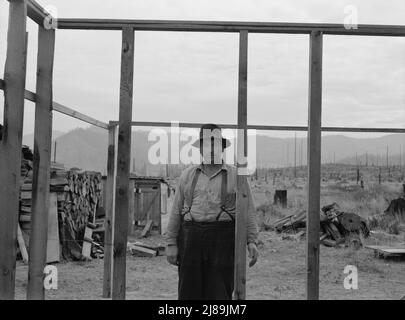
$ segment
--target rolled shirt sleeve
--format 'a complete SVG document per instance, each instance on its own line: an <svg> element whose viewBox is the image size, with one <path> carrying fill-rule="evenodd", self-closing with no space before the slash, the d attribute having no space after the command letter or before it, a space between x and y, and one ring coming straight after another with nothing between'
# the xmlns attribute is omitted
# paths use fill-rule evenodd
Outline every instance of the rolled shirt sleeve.
<svg viewBox="0 0 405 320"><path fill-rule="evenodd" d="M179 182L176 188L173 202L169 217L168 225L166 230L165 239L168 245L173 245L177 244L177 237L179 232L181 220L180 217L182 210L184 202L184 192L182 183L183 179L183 175L180 175Z"/></svg>
<svg viewBox="0 0 405 320"><path fill-rule="evenodd" d="M258 227L256 215L256 205L253 196L249 179L247 179L248 206L247 227L247 243L257 243L258 237Z"/></svg>

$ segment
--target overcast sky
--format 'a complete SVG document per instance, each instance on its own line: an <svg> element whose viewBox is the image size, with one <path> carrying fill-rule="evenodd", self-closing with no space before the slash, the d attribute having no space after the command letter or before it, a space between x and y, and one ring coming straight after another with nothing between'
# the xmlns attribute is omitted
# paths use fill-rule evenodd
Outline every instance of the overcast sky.
<svg viewBox="0 0 405 320"><path fill-rule="evenodd" d="M133 120L236 123L237 107L238 34L201 33L135 32L135 62ZM322 126L400 127L405 127L405 38L324 36L323 101ZM357 10L359 23L405 25L405 1L401 0L332 0L248 0L128 0L114 1L86 0L40 0L42 6L52 5L57 9L58 17L207 20L287 22L310 22L343 23L346 15L345 6L354 5ZM287 125L307 125L308 65L308 35L266 35L250 34L249 39L248 82L248 124ZM118 115L121 35L119 31L77 31L57 30L54 72L54 100L103 121L116 120ZM37 31L36 25L28 19L29 43L26 87L30 90L35 90ZM0 5L0 77L4 78L5 48L8 19L8 2L3 0ZM87 124L54 113L54 130L65 131ZM24 134L33 132L34 105L26 102ZM3 116L3 95L0 94L0 120ZM276 132L275 136L287 136ZM347 134L353 136L366 137L362 135ZM286 135L293 137L294 131Z"/></svg>

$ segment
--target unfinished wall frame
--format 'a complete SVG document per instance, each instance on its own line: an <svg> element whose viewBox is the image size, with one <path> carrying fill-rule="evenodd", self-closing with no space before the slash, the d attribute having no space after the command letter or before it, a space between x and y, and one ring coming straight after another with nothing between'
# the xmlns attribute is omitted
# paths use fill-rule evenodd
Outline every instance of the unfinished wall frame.
<svg viewBox="0 0 405 320"><path fill-rule="evenodd" d="M131 126L154 126L171 127L170 122L148 122L132 121L132 104L134 49L134 32L139 31L228 32L238 32L240 37L239 48L238 123L221 125L222 127L238 129L237 154L237 212L243 212L246 205L245 164L242 160L247 151L246 129L308 131L308 153L307 264L306 294L308 299L319 299L319 228L321 131L350 132L382 132L405 133L405 128L371 128L321 127L322 67L322 37L327 34L346 35L405 37L405 26L377 25L358 25L356 29L347 28L342 24L276 23L251 22L191 21L87 19L57 19L57 29L102 30L121 30L122 38L120 100L119 121L111 121L107 124L52 101L52 72L49 77L53 49L49 49L47 57L41 55L42 66L47 70L48 78L37 85L37 93L25 90L26 38L26 17L32 18L43 29L50 16L37 2L30 0L9 1L10 16L7 43L7 54L4 80L0 80L0 88L5 92L4 132L0 145L0 206L2 210L0 216L0 272L0 299L13 299L15 289L15 245L17 237L17 225L19 184L15 178L19 173L21 153L24 98L36 102L36 108L45 108L38 112L38 119L35 124L36 149L46 157L40 170L38 165L34 175L38 177L33 185L33 190L37 190L35 215L34 220L44 222L47 217L37 215L40 208L46 208L46 196L40 194L47 186L50 161L48 153L49 141L37 126L46 123L46 131L52 128L49 110L60 112L109 131L107 170L106 228L103 297L117 299L125 299L125 277L128 212L128 191L130 167ZM310 38L308 126L295 126L247 125L247 54L249 33L264 33L305 34ZM246 299L246 218L237 213L235 260L235 284L234 299ZM30 285L29 297L43 299L43 289L38 284L43 274L39 274L43 261L44 239L39 239L39 223L33 223L34 243L39 243L35 250L38 259L30 269L35 275L35 284ZM180 123L181 127L200 127L201 123Z"/></svg>

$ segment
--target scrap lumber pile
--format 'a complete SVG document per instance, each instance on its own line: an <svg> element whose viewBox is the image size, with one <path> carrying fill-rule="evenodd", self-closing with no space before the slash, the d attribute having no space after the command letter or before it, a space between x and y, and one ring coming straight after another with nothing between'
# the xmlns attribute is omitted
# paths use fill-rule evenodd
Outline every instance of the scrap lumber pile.
<svg viewBox="0 0 405 320"><path fill-rule="evenodd" d="M57 240L58 250L60 244L60 258L66 260L83 260L87 257L83 254L83 243L87 242L91 242L88 258L102 255L101 237L96 232L90 236L90 239L85 239L85 232L86 228L89 223L95 228L99 228L104 222L96 219L97 211L101 203L102 191L101 174L97 172L86 171L82 172L76 168L67 171L62 164L52 163L50 177L50 200L55 199L55 203L53 206L55 210L55 223L51 224L55 230L49 230L48 237L48 247L50 247L50 242ZM28 147L24 146L22 150L23 154L23 158L21 168L21 181L20 200L19 221L25 245L29 246L32 198L32 164L33 156L31 151ZM53 215L50 215L48 219L52 220ZM53 234L52 239L49 238L49 234Z"/></svg>
<svg viewBox="0 0 405 320"><path fill-rule="evenodd" d="M320 240L324 245L333 247L344 243L347 245L352 245L356 247L362 246L361 237L368 237L370 232L366 221L358 215L354 213L341 211L337 203L333 203L323 207L320 213L320 230L321 228ZM303 235L306 230L306 211L304 210L294 215L290 215L281 219L276 221L273 225L275 230L280 233L293 233Z"/></svg>

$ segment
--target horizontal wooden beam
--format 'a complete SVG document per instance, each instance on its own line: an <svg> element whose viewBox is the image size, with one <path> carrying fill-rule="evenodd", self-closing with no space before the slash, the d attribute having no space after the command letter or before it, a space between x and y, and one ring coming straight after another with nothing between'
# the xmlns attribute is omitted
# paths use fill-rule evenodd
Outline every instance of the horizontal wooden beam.
<svg viewBox="0 0 405 320"><path fill-rule="evenodd" d="M309 34L313 31L320 31L325 34L346 35L381 36L405 36L405 26L397 25L357 25L357 29L346 28L343 24L301 23L256 22L207 21L157 20L134 20L112 19L87 19L77 18L69 19L66 18L62 19L58 19L57 29L81 29L104 30L122 30L123 27L130 26L136 30L149 31L170 31L193 32L238 32L245 30L251 33L274 33L297 34Z"/></svg>
<svg viewBox="0 0 405 320"><path fill-rule="evenodd" d="M35 1L33 0L28 0L27 3L27 16L32 20L42 27L43 25L44 27L44 21L46 17L50 17L50 14L47 12L45 10L42 6Z"/></svg>
<svg viewBox="0 0 405 320"><path fill-rule="evenodd" d="M56 102L53 102L52 105L54 111L61 113L74 118L93 125L107 130L109 129L109 127L108 123L103 122L91 117L74 110L74 109L68 107ZM36 102L36 95L33 91L25 90L25 99L34 102ZM5 84L4 80L0 79L0 90L4 90L5 86Z"/></svg>
<svg viewBox="0 0 405 320"><path fill-rule="evenodd" d="M53 102L53 110L64 114L74 118L93 125L104 129L108 130L109 128L108 124L100 121L91 117L74 110L68 107L63 105L56 102Z"/></svg>
<svg viewBox="0 0 405 320"><path fill-rule="evenodd" d="M331 132L360 132L367 133L365 132L374 133L405 133L405 128L379 128L361 127L363 128L355 127L322 127L320 131ZM108 130L108 124L97 120L82 114L72 109L53 101L53 109L58 112L68 115L83 121ZM292 126L258 125L247 125L248 129L275 131L308 131L308 126ZM171 122L162 122L140 121L132 121L131 125L134 126L167 127L171 127ZM179 123L179 127L190 128L200 128L203 123L197 123L183 122ZM36 98L35 93L27 90L25 92L25 99L35 102ZM238 125L228 124L218 124L222 128L236 129ZM4 80L0 79L0 90L4 90ZM118 125L118 121L111 121L111 125Z"/></svg>
<svg viewBox="0 0 405 320"><path fill-rule="evenodd" d="M336 132L367 132L376 133L380 132L395 133L405 133L405 128L367 128L345 127L322 127L321 130L323 131ZM309 127L305 126L282 126L260 125L247 125L248 129L264 130L273 131L307 131ZM166 127L171 127L171 122L159 122L137 121L133 121L131 126L135 126ZM183 123L178 123L179 127L190 128L200 128L203 123L195 123L181 122ZM238 125L228 124L218 124L221 128L225 128L236 129ZM110 122L115 125L119 122L115 121Z"/></svg>

